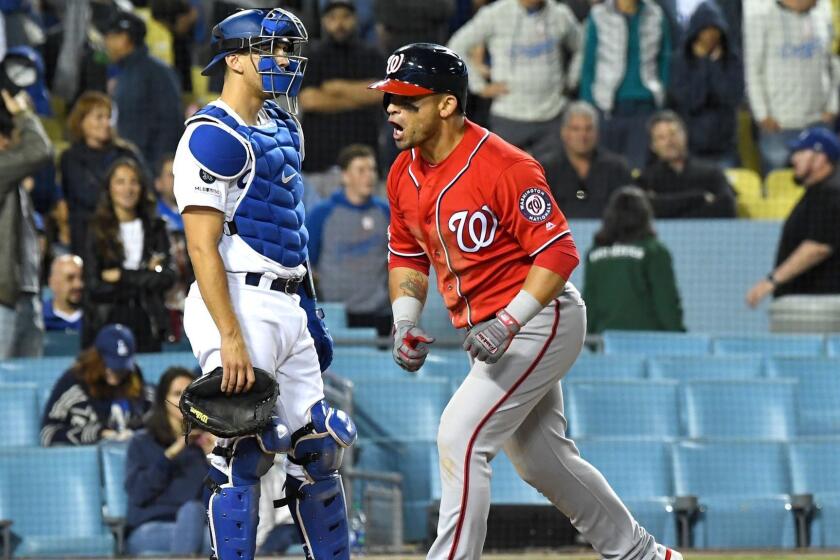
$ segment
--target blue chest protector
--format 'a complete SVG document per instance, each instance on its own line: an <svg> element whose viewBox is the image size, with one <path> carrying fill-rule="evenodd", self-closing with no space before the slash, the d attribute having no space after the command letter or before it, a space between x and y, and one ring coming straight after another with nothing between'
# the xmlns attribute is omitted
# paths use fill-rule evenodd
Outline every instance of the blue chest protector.
<svg viewBox="0 0 840 560"><path fill-rule="evenodd" d="M238 185L243 191L232 220L226 224L226 232L231 235L237 235L259 254L287 268L294 268L304 263L307 257L308 233L304 225L303 186L301 175L301 139L296 120L272 102L266 101L264 108L273 121L269 125L257 127L242 125L222 108L208 104L186 122L211 121L221 124L241 137L251 146L250 155L242 144L218 127L210 124L196 127L189 141L190 151L203 170L213 176L230 179L245 169L250 157L254 157L253 170L239 179Z"/></svg>

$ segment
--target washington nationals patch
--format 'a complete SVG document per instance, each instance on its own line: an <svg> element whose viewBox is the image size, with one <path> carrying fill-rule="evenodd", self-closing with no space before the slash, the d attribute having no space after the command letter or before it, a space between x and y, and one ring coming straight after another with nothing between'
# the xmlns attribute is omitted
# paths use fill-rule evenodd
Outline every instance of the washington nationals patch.
<svg viewBox="0 0 840 560"><path fill-rule="evenodd" d="M552 209L552 204L550 196L543 190L539 188L533 187L524 191L520 197L519 202L519 209L523 216L531 222L538 223L545 221L550 216Z"/></svg>

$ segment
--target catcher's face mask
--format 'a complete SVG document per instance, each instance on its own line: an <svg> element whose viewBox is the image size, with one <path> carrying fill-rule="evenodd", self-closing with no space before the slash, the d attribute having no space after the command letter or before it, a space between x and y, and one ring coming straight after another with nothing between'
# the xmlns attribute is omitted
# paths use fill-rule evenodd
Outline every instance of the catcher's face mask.
<svg viewBox="0 0 840 560"><path fill-rule="evenodd" d="M274 9L263 19L261 36L249 39L249 53L257 56L256 69L261 78L263 92L275 98L284 98L287 106L291 112L297 114L298 110L297 96L300 90L308 58L302 56L302 50L308 39L307 31L300 20L293 14L281 9Z"/></svg>

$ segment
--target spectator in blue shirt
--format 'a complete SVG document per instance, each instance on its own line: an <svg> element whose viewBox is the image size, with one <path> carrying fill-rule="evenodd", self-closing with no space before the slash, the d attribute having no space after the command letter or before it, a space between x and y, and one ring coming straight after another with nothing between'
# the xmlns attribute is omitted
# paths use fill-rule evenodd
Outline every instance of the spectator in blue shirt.
<svg viewBox="0 0 840 560"><path fill-rule="evenodd" d="M183 417L178 405L182 392L195 378L189 370L173 366L164 373L157 386L151 411L145 422L146 428L138 432L128 445L125 484L128 500L126 522L128 529L127 552L131 555L189 556L210 551L210 539L202 496L208 465L205 455L214 449L215 440L209 433L193 430L186 444L183 435Z"/></svg>
<svg viewBox="0 0 840 560"><path fill-rule="evenodd" d="M166 222L168 232L184 232L183 221L176 202L174 194L174 179L173 170L174 153L166 153L159 161L155 170L155 178L154 182L157 195L157 204L158 214Z"/></svg>
<svg viewBox="0 0 840 560"><path fill-rule="evenodd" d="M306 225L310 235L309 253L319 288L319 295L323 301L344 303L347 311L348 327L375 327L380 336L389 336L391 328L391 320L387 281L387 229L390 215L387 202L373 194L377 181L375 153L368 145L352 144L340 151L338 162L341 172L342 187L328 199L314 207L307 217Z"/></svg>
<svg viewBox="0 0 840 560"><path fill-rule="evenodd" d="M83 261L78 255L61 255L53 260L50 271L49 286L53 296L44 303L43 310L45 331L79 331L81 327L82 316L83 268Z"/></svg>

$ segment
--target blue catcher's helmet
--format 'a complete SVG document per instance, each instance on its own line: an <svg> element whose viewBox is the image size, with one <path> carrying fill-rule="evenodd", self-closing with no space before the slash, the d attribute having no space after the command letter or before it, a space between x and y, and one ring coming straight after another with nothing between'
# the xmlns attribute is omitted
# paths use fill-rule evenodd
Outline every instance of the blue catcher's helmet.
<svg viewBox="0 0 840 560"><path fill-rule="evenodd" d="M202 71L202 75L208 75L217 70L228 54L244 51L260 56L256 66L257 73L261 76L263 91L275 98L285 96L289 108L292 112L297 113L297 96L300 89L308 58L301 56L303 46L308 40L308 34L300 19L289 11L277 8L270 10L251 9L239 11L220 22L212 30L211 48L215 54L211 61ZM278 65L277 58L283 48L282 58L288 58L288 63L285 67Z"/></svg>

